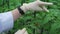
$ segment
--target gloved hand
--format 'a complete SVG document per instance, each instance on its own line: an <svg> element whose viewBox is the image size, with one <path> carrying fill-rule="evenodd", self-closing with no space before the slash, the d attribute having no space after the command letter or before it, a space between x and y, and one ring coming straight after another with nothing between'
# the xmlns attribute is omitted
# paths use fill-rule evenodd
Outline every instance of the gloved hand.
<svg viewBox="0 0 60 34"><path fill-rule="evenodd" d="M28 34L26 30L26 28L21 29L23 30L19 30L14 34Z"/></svg>
<svg viewBox="0 0 60 34"><path fill-rule="evenodd" d="M28 10L39 11L45 11L49 12L45 6L46 5L53 5L53 3L43 2L39 0L36 0L36 1L29 3L25 3L20 7L24 12Z"/></svg>

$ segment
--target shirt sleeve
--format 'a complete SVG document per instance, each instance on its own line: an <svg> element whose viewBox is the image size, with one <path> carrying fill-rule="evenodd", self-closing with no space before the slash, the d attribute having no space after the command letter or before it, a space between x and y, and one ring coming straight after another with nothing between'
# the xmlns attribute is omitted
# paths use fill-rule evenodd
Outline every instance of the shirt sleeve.
<svg viewBox="0 0 60 34"><path fill-rule="evenodd" d="M11 10L10 12L0 13L0 32L6 31L11 29L12 27L13 29L13 24L14 20L13 22L13 16Z"/></svg>

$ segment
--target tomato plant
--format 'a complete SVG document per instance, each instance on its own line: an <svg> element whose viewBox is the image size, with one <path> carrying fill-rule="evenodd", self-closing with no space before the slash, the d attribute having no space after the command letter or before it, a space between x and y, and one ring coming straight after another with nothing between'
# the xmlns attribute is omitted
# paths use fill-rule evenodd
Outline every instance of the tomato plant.
<svg viewBox="0 0 60 34"><path fill-rule="evenodd" d="M13 34L19 29L21 29L25 27L26 28L27 28L28 33L31 34L60 34L60 0L42 0L40 1L51 2L55 4L52 6L47 6L47 7L49 11L49 13L45 12L41 11L43 12L34 12L34 13L31 11L27 11L26 14L21 17L17 20L15 22L13 29L8 32L8 34ZM20 7L23 3L27 3L35 1L36 0L2 0L4 1L0 0L0 12L4 12L15 9L16 7L20 5Z"/></svg>

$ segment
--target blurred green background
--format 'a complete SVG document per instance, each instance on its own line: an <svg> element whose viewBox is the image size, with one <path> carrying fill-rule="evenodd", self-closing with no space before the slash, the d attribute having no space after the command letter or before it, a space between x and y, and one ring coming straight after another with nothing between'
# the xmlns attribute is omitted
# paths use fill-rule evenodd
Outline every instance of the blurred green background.
<svg viewBox="0 0 60 34"><path fill-rule="evenodd" d="M45 12L41 11L43 12L37 12L27 11L25 15L21 16L20 18L15 21L13 29L12 29L5 34L13 34L18 30L24 28L24 27L27 28L28 33L31 34L60 34L60 0L40 0L46 2L51 2L55 4L52 6L45 6L48 8L49 12L50 13ZM20 7L23 3L27 3L35 1L36 0L0 0L0 13L5 12L11 11L12 10L18 7L19 5Z"/></svg>

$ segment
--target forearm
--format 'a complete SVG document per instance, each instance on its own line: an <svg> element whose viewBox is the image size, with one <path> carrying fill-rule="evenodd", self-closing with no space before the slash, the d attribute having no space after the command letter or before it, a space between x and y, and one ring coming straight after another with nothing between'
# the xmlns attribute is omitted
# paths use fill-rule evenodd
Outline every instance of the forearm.
<svg viewBox="0 0 60 34"><path fill-rule="evenodd" d="M25 6L21 6L21 8L20 6L18 10L18 8L17 8L13 10L12 11L13 19L16 20L22 15L22 11L24 13L28 10L27 9ZM21 9L21 11L19 10L20 9Z"/></svg>
<svg viewBox="0 0 60 34"><path fill-rule="evenodd" d="M13 10L12 11L13 19L16 20L21 16L21 15L18 10L17 8Z"/></svg>

